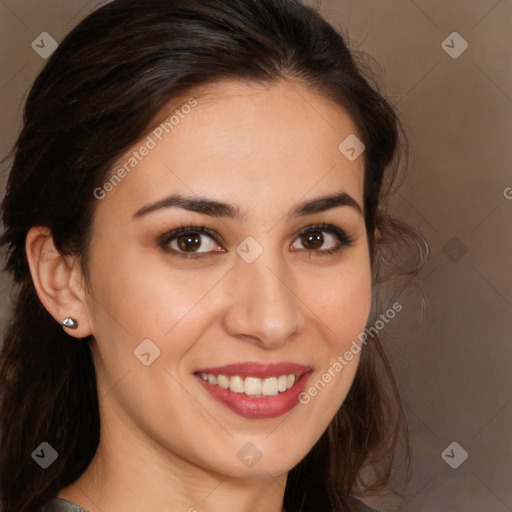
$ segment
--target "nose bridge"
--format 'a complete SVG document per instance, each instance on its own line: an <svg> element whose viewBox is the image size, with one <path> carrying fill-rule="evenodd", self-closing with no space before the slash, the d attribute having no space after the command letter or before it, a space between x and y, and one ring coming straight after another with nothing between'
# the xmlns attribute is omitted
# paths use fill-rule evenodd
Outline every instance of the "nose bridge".
<svg viewBox="0 0 512 512"><path fill-rule="evenodd" d="M259 342L270 348L279 346L295 333L301 330L303 321L298 301L294 293L293 279L282 257L272 254L270 250L264 250L258 258L250 263L241 258L237 258L232 274L230 284L233 288L231 295L232 299L227 316L227 323L226 327L232 336L257 338Z"/></svg>

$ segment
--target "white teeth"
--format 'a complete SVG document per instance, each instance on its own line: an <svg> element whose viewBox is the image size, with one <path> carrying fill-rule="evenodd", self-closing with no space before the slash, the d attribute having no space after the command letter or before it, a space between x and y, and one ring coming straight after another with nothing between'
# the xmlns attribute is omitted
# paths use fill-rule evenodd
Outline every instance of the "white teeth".
<svg viewBox="0 0 512 512"><path fill-rule="evenodd" d="M232 376L230 379L230 384L229 388L232 392L239 393L243 393L244 391L244 380L239 376Z"/></svg>
<svg viewBox="0 0 512 512"><path fill-rule="evenodd" d="M250 395L258 395L262 393L262 383L261 379L252 377L246 377L244 385L244 388L245 394Z"/></svg>
<svg viewBox="0 0 512 512"><path fill-rule="evenodd" d="M262 394L268 396L274 396L278 394L277 379L276 377L271 377L269 378L265 378L262 383Z"/></svg>
<svg viewBox="0 0 512 512"><path fill-rule="evenodd" d="M224 389L228 389L230 386L230 378L224 375L218 375L217 380L217 385L220 387Z"/></svg>
<svg viewBox="0 0 512 512"><path fill-rule="evenodd" d="M233 392L238 393L244 393L248 396L274 396L291 388L299 377L293 374L283 375L265 378L263 379L249 376L244 378L240 376L229 376L220 374L218 375L204 373L200 373L199 377L213 385L217 385L224 389L229 389Z"/></svg>
<svg viewBox="0 0 512 512"><path fill-rule="evenodd" d="M287 387L287 377L286 375L282 375L278 377L277 382L277 388L279 392L283 392L286 391Z"/></svg>

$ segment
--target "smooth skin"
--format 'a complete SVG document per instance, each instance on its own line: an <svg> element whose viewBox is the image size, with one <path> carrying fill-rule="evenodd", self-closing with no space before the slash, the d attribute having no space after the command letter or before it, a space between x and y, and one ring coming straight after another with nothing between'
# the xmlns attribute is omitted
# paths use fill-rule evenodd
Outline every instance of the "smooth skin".
<svg viewBox="0 0 512 512"><path fill-rule="evenodd" d="M248 419L236 414L206 393L194 374L198 368L250 361L262 363L296 362L312 368L309 386L320 378L366 327L371 305L371 272L364 216L356 207L344 205L292 218L288 215L298 204L338 193L346 193L363 209L364 155L351 162L337 148L348 135L357 133L351 118L335 103L297 82L285 80L272 85L250 85L232 81L220 82L190 93L199 103L102 200L96 200L87 277L74 257L63 257L56 251L49 230L40 226L30 229L25 246L34 282L41 301L57 322L70 315L79 321L78 330L67 329L71 343L85 343L80 338L93 334L92 348L97 375L101 421L101 441L93 461L81 477L58 494L92 512L196 511L282 512L287 472L306 455L327 427L349 391L360 359L358 355L306 405L299 403L289 413L272 419ZM209 215L169 206L135 217L140 209L174 194L206 198L238 207L241 218ZM217 240L204 233L193 239L188 234L159 245L160 236L181 226L204 226L216 234ZM147 338L159 348L160 356L146 367L133 352ZM254 262L248 264L235 250L249 236L264 249ZM250 441L261 453L261 459L250 469L236 455ZM325 222L343 231L352 243L343 246L331 232L308 228ZM123 165L142 140L113 167L113 171ZM171 112L188 101L186 96L173 105ZM332 255L325 251L339 247Z"/></svg>

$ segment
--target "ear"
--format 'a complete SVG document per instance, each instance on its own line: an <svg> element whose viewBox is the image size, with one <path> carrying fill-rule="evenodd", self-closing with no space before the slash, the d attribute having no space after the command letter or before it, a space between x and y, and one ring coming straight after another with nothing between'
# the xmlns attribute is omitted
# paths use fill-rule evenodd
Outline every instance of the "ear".
<svg viewBox="0 0 512 512"><path fill-rule="evenodd" d="M84 286L83 274L78 261L76 257L65 257L56 249L50 229L46 227L38 226L30 229L26 238L25 248L33 282L38 296L43 305L56 321L60 324L64 318L71 317L78 321L78 327L74 329L63 327L68 334L77 338L83 338L91 335L91 324L89 318L89 311L86 290Z"/></svg>

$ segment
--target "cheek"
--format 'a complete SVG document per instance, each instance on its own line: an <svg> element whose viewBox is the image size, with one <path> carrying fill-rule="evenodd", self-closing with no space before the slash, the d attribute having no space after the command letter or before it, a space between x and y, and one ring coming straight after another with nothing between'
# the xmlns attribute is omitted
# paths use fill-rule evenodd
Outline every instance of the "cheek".
<svg viewBox="0 0 512 512"><path fill-rule="evenodd" d="M341 350L356 337L365 327L370 313L372 293L372 286L370 265L363 250L358 254L354 254L346 264L341 266L335 271L330 270L320 282L321 285L309 289L309 303L324 327L325 339L329 341L330 349Z"/></svg>
<svg viewBox="0 0 512 512"><path fill-rule="evenodd" d="M178 355L190 347L202 327L201 319L205 317L208 310L209 301L203 299L209 295L223 274L219 269L202 272L199 278L197 272L172 269L163 262L143 254L124 252L106 259L98 259L92 279L92 286L95 291L94 312L95 331L99 338L108 340L109 345L115 345L114 340L122 351L128 343L133 350L142 340L149 338L163 351L170 355ZM176 336L186 326L188 336ZM107 260L115 263L107 264Z"/></svg>

